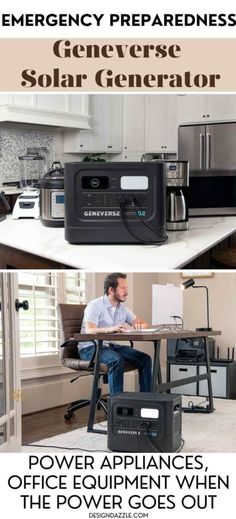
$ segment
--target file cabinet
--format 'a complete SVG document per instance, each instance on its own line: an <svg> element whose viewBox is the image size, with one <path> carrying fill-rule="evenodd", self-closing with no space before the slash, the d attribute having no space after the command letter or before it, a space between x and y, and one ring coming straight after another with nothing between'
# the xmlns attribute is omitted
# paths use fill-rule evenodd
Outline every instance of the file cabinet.
<svg viewBox="0 0 236 519"><path fill-rule="evenodd" d="M225 361L215 360L211 362L211 376L213 397L228 398L232 399L236 397L236 361L229 362ZM206 373L206 367L204 363L181 363L169 360L167 364L167 381L174 381L183 378L199 375ZM207 380L204 380L181 386L175 388L171 388L170 392L172 393L196 396L206 396L208 393Z"/></svg>

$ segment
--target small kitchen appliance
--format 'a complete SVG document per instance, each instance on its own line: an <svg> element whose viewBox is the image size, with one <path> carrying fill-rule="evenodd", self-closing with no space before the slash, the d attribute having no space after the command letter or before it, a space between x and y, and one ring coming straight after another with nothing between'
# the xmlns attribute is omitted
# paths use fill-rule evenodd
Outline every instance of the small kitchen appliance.
<svg viewBox="0 0 236 519"><path fill-rule="evenodd" d="M165 178L163 164L152 162L117 162L95 163L74 162L65 164L65 237L70 243L81 244L85 243L102 244L163 244L166 240L166 209Z"/></svg>
<svg viewBox="0 0 236 519"><path fill-rule="evenodd" d="M188 215L188 206L189 172L189 165L188 161L166 160L168 161L163 161L166 180L166 187L167 205L166 210L167 230L186 230L189 228Z"/></svg>
<svg viewBox="0 0 236 519"><path fill-rule="evenodd" d="M25 155L19 156L20 166L20 188L22 188L23 192L17 199L13 211L13 219L28 218L39 219L39 190L38 190L45 166L45 157L37 153L28 153Z"/></svg>
<svg viewBox="0 0 236 519"><path fill-rule="evenodd" d="M50 227L64 227L64 169L62 167L60 162L53 162L52 169L48 171L41 181L40 190L40 219L43 225Z"/></svg>
<svg viewBox="0 0 236 519"><path fill-rule="evenodd" d="M24 191L33 189L38 188L41 180L45 171L45 157L37 153L28 153L25 155L19 156L20 166L20 186Z"/></svg>
<svg viewBox="0 0 236 519"><path fill-rule="evenodd" d="M35 219L39 219L39 193L38 189L29 189L20 194L15 203L13 211L13 219L30 218Z"/></svg>

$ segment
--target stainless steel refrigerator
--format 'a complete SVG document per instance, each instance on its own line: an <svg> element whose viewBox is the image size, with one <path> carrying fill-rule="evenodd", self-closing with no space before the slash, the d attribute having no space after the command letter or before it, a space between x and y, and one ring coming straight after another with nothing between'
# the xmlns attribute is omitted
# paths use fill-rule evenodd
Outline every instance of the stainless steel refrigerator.
<svg viewBox="0 0 236 519"><path fill-rule="evenodd" d="M189 198L189 216L218 215L236 214L236 123L216 123L218 124L196 125L192 125L180 126L178 132L178 160L189 160L190 179Z"/></svg>

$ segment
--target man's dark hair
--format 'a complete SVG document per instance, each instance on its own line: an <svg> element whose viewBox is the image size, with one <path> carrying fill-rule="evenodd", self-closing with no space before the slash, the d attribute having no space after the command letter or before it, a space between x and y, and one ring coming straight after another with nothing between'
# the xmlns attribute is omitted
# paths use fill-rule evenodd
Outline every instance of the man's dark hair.
<svg viewBox="0 0 236 519"><path fill-rule="evenodd" d="M108 295L108 291L110 287L116 289L118 285L118 280L119 278L126 279L127 277L127 275L123 273L111 273L105 278L104 283L104 292L107 296Z"/></svg>

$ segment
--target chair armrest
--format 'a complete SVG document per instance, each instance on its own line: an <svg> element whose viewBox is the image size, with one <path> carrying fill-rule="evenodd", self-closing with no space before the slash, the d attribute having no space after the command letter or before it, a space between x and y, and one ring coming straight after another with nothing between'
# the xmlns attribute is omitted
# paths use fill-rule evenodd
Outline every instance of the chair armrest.
<svg viewBox="0 0 236 519"><path fill-rule="evenodd" d="M98 343L94 340L92 341L95 347L94 352L89 364L89 368L95 367L94 366L94 361L96 354L98 346Z"/></svg>
<svg viewBox="0 0 236 519"><path fill-rule="evenodd" d="M74 347L75 345L77 348L78 342L78 341L72 338L70 339L69 339L64 342L59 346L62 348L64 348L72 346Z"/></svg>
<svg viewBox="0 0 236 519"><path fill-rule="evenodd" d="M62 364L67 367L75 370L79 370L83 369L83 362L87 369L94 368L94 360L96 353L98 345L96 341L92 341L95 347L93 355L89 363L80 359L78 348L78 341L72 338L67 340L61 344L61 352L60 356Z"/></svg>

